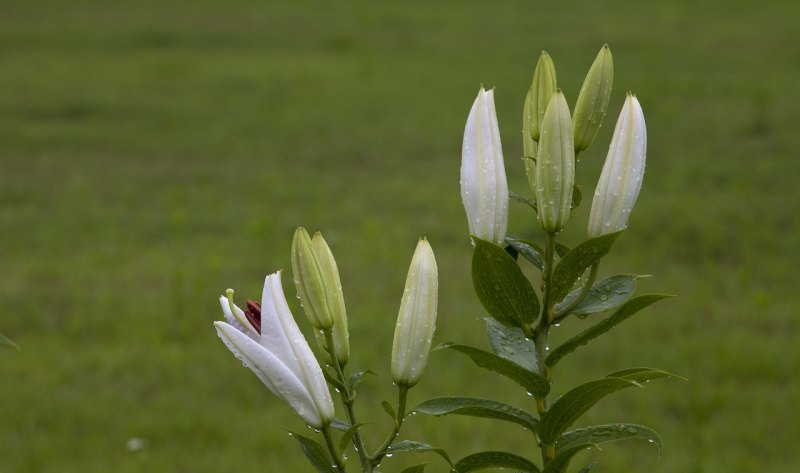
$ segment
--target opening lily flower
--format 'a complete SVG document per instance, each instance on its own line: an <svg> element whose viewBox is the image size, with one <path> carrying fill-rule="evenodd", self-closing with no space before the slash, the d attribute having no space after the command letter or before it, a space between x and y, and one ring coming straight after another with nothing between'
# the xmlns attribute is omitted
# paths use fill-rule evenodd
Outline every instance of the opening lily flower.
<svg viewBox="0 0 800 473"><path fill-rule="evenodd" d="M223 342L244 365L252 370L268 389L292 407L307 424L315 428L321 428L330 424L334 416L333 402L320 366L297 325L285 299L281 283L280 271L266 277L260 305L251 299L246 302L247 310L243 311L233 303L233 290L227 290L227 296L220 296L220 304L227 322L218 321L213 324Z"/></svg>

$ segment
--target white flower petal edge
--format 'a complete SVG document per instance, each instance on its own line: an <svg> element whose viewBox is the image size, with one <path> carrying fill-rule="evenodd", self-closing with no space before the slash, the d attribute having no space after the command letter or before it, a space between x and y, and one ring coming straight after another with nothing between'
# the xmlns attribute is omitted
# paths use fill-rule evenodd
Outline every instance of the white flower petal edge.
<svg viewBox="0 0 800 473"><path fill-rule="evenodd" d="M215 326L224 343L247 367L251 369L270 390L286 402L312 427L319 428L330 423L334 415L334 406L321 369L308 344L299 329L291 313L282 290L280 271L266 277L261 303L261 334L250 332L251 325L246 320L234 318L229 308L223 305L223 311L228 320L248 324L248 328L241 328L229 323L215 321Z"/></svg>
<svg viewBox="0 0 800 473"><path fill-rule="evenodd" d="M468 218L470 233L483 239L502 245L506 236L508 213L508 190L499 131L492 90L487 91L481 88L470 112L465 128L462 150L461 181L461 191L463 204Z"/></svg>
<svg viewBox="0 0 800 473"><path fill-rule="evenodd" d="M636 97L629 92L616 125L608 152L593 200L588 227L588 236L595 237L626 229L628 219L640 191L645 170L647 137L643 111Z"/></svg>

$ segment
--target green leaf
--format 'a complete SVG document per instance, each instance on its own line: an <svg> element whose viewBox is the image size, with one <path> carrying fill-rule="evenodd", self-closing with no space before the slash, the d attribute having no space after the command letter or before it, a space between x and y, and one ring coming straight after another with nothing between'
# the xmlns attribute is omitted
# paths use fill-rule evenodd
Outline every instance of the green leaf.
<svg viewBox="0 0 800 473"><path fill-rule="evenodd" d="M588 473L596 464L596 462L594 462L587 465L578 472L579 473Z"/></svg>
<svg viewBox="0 0 800 473"><path fill-rule="evenodd" d="M529 198L523 196L513 191L509 190L508 193L510 199L516 201L516 202L525 204L532 208L533 210L538 212L538 207L535 201Z"/></svg>
<svg viewBox="0 0 800 473"><path fill-rule="evenodd" d="M532 323L538 315L540 308L539 300L533 288L513 258L502 248L492 243L473 236L475 247L472 260L472 278L475 291L480 301L491 316L508 325L519 326Z"/></svg>
<svg viewBox="0 0 800 473"><path fill-rule="evenodd" d="M630 368L616 371L607 375L606 378L621 378L639 383L645 383L652 380L665 377L681 379L686 379L674 374L659 369L644 367L638 367L636 368Z"/></svg>
<svg viewBox="0 0 800 473"><path fill-rule="evenodd" d="M612 393L628 387L637 386L641 387L642 383L658 378L675 376L667 372L651 368L633 368L612 373L605 378L588 382L570 390L557 400L543 416L540 422L538 432L541 439L544 443L553 443L571 425L602 398Z"/></svg>
<svg viewBox="0 0 800 473"><path fill-rule="evenodd" d="M417 453L425 453L432 452L439 455L449 463L447 464L454 465L446 451L440 448L434 447L428 444L423 443L410 440L404 440L393 444L386 449L386 455L392 455L396 453L404 453L408 452Z"/></svg>
<svg viewBox="0 0 800 473"><path fill-rule="evenodd" d="M521 239L515 237L507 236L506 241L510 246L520 254L521 254L538 269L543 270L544 262L542 255L544 252L539 246L534 243L527 240Z"/></svg>
<svg viewBox="0 0 800 473"><path fill-rule="evenodd" d="M424 470L427 464L420 464L418 465L412 466L403 470L401 473L424 473Z"/></svg>
<svg viewBox="0 0 800 473"><path fill-rule="evenodd" d="M340 453L344 452L350 444L352 439L355 434L360 428L367 424L361 423L349 426L351 427L345 431L340 440L338 447Z"/></svg>
<svg viewBox="0 0 800 473"><path fill-rule="evenodd" d="M598 261L609 252L614 242L622 232L622 231L587 240L565 254L559 262L554 271L553 278L552 299L554 303L560 302L570 291L578 279L584 272L588 268L594 263Z"/></svg>
<svg viewBox="0 0 800 473"><path fill-rule="evenodd" d="M569 314L581 317L591 314L603 312L617 308L630 298L635 291L637 284L637 280L648 276L632 275L615 275L593 284L587 295L577 306L570 310ZM580 287L567 295L561 303L557 304L554 309L556 314L560 314L563 309L571 304L581 293Z"/></svg>
<svg viewBox="0 0 800 473"><path fill-rule="evenodd" d="M556 401L542 417L539 426L539 435L544 443L552 443L570 426L596 403L605 396L624 388L639 385L635 381L619 378L605 378L585 383L569 391Z"/></svg>
<svg viewBox="0 0 800 473"><path fill-rule="evenodd" d="M336 473L335 469L332 465L332 459L323 447L319 443L312 439L295 433L290 432L290 435L294 437L298 440L305 455L319 473Z"/></svg>
<svg viewBox="0 0 800 473"><path fill-rule="evenodd" d="M496 354L501 357L514 362L519 365L531 371L538 371L536 350L533 341L527 338L522 330L516 327L509 327L492 318L486 318L487 326L487 332L492 350Z"/></svg>
<svg viewBox="0 0 800 473"><path fill-rule="evenodd" d="M469 397L441 397L427 400L415 407L413 411L435 416L451 415L461 415L502 420L515 423L535 432L539 421L533 414L513 406L496 401Z"/></svg>
<svg viewBox="0 0 800 473"><path fill-rule="evenodd" d="M578 444L571 447L559 451L553 459L547 464L542 473L564 473L566 472L570 462L576 454L584 450L594 447L594 444ZM590 470L595 464L590 464L582 470L582 472Z"/></svg>
<svg viewBox="0 0 800 473"><path fill-rule="evenodd" d="M10 339L6 337L1 333L0 334L0 346L4 346L19 350L20 348L17 344Z"/></svg>
<svg viewBox="0 0 800 473"><path fill-rule="evenodd" d="M474 363L480 367L496 372L511 379L519 384L535 397L540 398L546 396L550 389L550 384L544 377L533 371L526 369L511 361L500 357L496 355L471 346L446 343L436 348L449 348L465 354L471 358Z"/></svg>
<svg viewBox="0 0 800 473"><path fill-rule="evenodd" d="M381 401L381 405L385 412L396 422L397 422L397 416L393 407L389 401L385 400Z"/></svg>
<svg viewBox="0 0 800 473"><path fill-rule="evenodd" d="M586 344L590 341L608 331L621 322L648 306L658 301L671 296L667 295L643 295L635 298L626 303L613 314L591 327L560 345L547 356L545 363L547 366L552 367L561 359L581 346Z"/></svg>
<svg viewBox="0 0 800 473"><path fill-rule="evenodd" d="M631 439L641 439L646 440L654 445L658 448L660 453L663 446L662 440L658 433L648 427L636 424L624 423L616 423L614 424L596 425L567 432L563 434L556 444L556 452L578 445L598 445L610 442Z"/></svg>
<svg viewBox="0 0 800 473"><path fill-rule="evenodd" d="M346 421L342 420L343 419L334 418L330 425L333 428L340 431L345 432L350 428L350 424Z"/></svg>
<svg viewBox="0 0 800 473"><path fill-rule="evenodd" d="M556 250L556 252L559 258L562 258L571 251L570 247L559 242L556 242L555 246Z"/></svg>
<svg viewBox="0 0 800 473"><path fill-rule="evenodd" d="M364 370L360 371L357 371L351 374L349 378L348 383L351 393L363 379L366 374L375 375L375 373L370 370Z"/></svg>
<svg viewBox="0 0 800 473"><path fill-rule="evenodd" d="M482 470L490 468L506 468L515 469L519 471L534 473L539 473L540 471L536 465L525 458L508 452L492 451L487 451L470 455L459 460L454 467L454 471L458 473L465 473Z"/></svg>

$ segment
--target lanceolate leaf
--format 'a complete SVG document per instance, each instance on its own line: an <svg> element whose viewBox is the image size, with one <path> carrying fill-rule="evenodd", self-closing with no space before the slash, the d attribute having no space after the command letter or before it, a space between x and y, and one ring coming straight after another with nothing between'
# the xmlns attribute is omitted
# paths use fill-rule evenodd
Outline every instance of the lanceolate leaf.
<svg viewBox="0 0 800 473"><path fill-rule="evenodd" d="M550 391L550 383L543 377L537 373L524 368L513 362L500 357L494 354L466 345L460 345L445 343L438 348L449 348L458 351L467 355L480 367L496 372L513 380L525 388L530 393L537 398L542 398Z"/></svg>
<svg viewBox="0 0 800 473"><path fill-rule="evenodd" d="M554 403L541 419L539 427L539 435L543 442L552 443L571 425L597 402L605 396L621 389L633 386L639 386L636 382L620 378L606 378L598 380L590 381L571 390L565 394Z"/></svg>
<svg viewBox="0 0 800 473"><path fill-rule="evenodd" d="M472 260L472 278L475 291L482 304L490 315L508 325L519 326L532 323L538 315L540 306L536 293L514 259L502 248L492 243L473 236L475 247Z"/></svg>
<svg viewBox="0 0 800 473"><path fill-rule="evenodd" d="M507 468L530 473L539 473L540 471L536 465L525 458L508 452L488 451L473 454L463 458L456 463L454 470L458 473L465 473L492 468Z"/></svg>
<svg viewBox="0 0 800 473"><path fill-rule="evenodd" d="M658 378L675 376L669 373L659 370L650 368L635 368L615 372L605 378L588 382L569 391L556 401L542 417L539 426L538 432L541 439L544 443L554 443L562 433L595 404L601 399L609 394L628 387L637 386L642 386L642 383Z"/></svg>
<svg viewBox="0 0 800 473"><path fill-rule="evenodd" d="M587 240L571 250L563 256L554 270L552 294L554 303L560 302L569 292L583 272L593 264L598 261L609 252L614 242L622 232L616 232Z"/></svg>
<svg viewBox="0 0 800 473"><path fill-rule="evenodd" d="M409 440L405 440L393 444L386 449L387 456L397 453L411 452L416 453L425 453L432 452L439 455L449 463L447 464L454 465L445 450L423 443Z"/></svg>
<svg viewBox="0 0 800 473"><path fill-rule="evenodd" d="M573 189L573 190L571 206L571 210L577 208L580 204L582 200L582 195L581 186L577 184L576 183Z"/></svg>
<svg viewBox="0 0 800 473"><path fill-rule="evenodd" d="M496 401L469 397L443 397L427 400L415 407L414 411L436 416L449 415L461 415L497 419L515 423L535 432L538 425L538 419L531 413L510 405Z"/></svg>
<svg viewBox="0 0 800 473"><path fill-rule="evenodd" d="M532 242L514 237L507 236L506 241L510 246L520 254L521 254L530 262L539 269L542 270L544 265L544 260L542 256L544 252L539 246Z"/></svg>
<svg viewBox="0 0 800 473"><path fill-rule="evenodd" d="M333 428L340 431L345 432L350 428L350 424L346 421L342 420L343 419L334 418L330 425Z"/></svg>
<svg viewBox="0 0 800 473"><path fill-rule="evenodd" d="M486 318L487 326L487 332L491 347L494 353L503 358L510 360L531 371L538 371L535 346L532 340L526 338L522 330L516 327L509 327L491 318Z"/></svg>
<svg viewBox="0 0 800 473"><path fill-rule="evenodd" d="M647 276L631 275L616 275L593 284L586 297L568 313L581 317L591 314L603 312L617 308L630 298L635 291L637 284L637 280ZM581 287L567 294L562 302L555 306L555 313L560 315L561 311L572 303L581 293Z"/></svg>
<svg viewBox="0 0 800 473"><path fill-rule="evenodd" d="M654 445L661 451L663 446L661 437L654 430L642 425L625 423L597 425L570 431L563 434L556 444L556 453L577 445L592 444L600 445L601 444L615 441L631 439L641 439L646 440Z"/></svg>
<svg viewBox="0 0 800 473"><path fill-rule="evenodd" d="M348 447L353 437L358 430L365 424L361 423L353 425L346 431L345 431L340 440L338 447L340 453L344 452Z"/></svg>
<svg viewBox="0 0 800 473"><path fill-rule="evenodd" d="M613 314L600 322L565 342L550 353L545 361L546 365L552 367L562 358L576 349L601 335L628 318L646 307L660 300L672 296L666 295L646 295L637 297L626 303Z"/></svg>
<svg viewBox="0 0 800 473"><path fill-rule="evenodd" d="M291 435L298 440L305 455L319 473L336 473L335 469L332 465L332 461L329 455L324 448L319 443L312 439L292 432Z"/></svg>
<svg viewBox="0 0 800 473"><path fill-rule="evenodd" d="M596 462L594 462L587 465L578 472L579 473L588 473L596 464Z"/></svg>
<svg viewBox="0 0 800 473"><path fill-rule="evenodd" d="M351 391L355 389L358 384L363 381L363 377L367 374L375 375L375 373L370 370L364 370L358 371L352 373L349 378L348 384Z"/></svg>

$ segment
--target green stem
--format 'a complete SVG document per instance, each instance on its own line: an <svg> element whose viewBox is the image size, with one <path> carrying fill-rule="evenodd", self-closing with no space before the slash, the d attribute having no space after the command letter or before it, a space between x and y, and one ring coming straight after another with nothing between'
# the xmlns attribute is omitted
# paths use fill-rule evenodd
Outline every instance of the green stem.
<svg viewBox="0 0 800 473"><path fill-rule="evenodd" d="M553 323L552 296L553 273L556 253L555 247L556 239L555 233L548 233L545 251L545 263L543 279L544 283L542 311L539 322L534 332L534 343L537 354L539 373L549 381L552 381L552 374L545 363L548 348L547 341L550 328ZM542 454L543 466L547 465L554 457L554 445L540 443ZM547 411L548 407L547 396L536 399L538 412L541 418Z"/></svg>
<svg viewBox="0 0 800 473"><path fill-rule="evenodd" d="M329 450L334 463L334 466L338 472L345 473L346 471L343 460L340 455L333 441L329 425L325 425L322 429L322 433L325 439L328 450Z"/></svg>
<svg viewBox="0 0 800 473"><path fill-rule="evenodd" d="M331 359L338 379L342 386L341 397L344 406L351 426L358 424L354 408L354 398L353 394L350 390L349 384L344 374L341 364L339 363L334 344L332 330L324 330L327 351ZM359 457L361 468L363 473L372 473L373 469L366 451L365 444L357 428L352 438L353 445Z"/></svg>
<svg viewBox="0 0 800 473"><path fill-rule="evenodd" d="M599 267L599 263L597 262L591 266L590 273L578 296L567 306L555 314L555 323L558 323L562 320L587 297L596 279Z"/></svg>
<svg viewBox="0 0 800 473"><path fill-rule="evenodd" d="M405 416L407 397L409 387L405 386L398 386L398 402L395 423L394 427L380 447L371 458L371 464L375 467L377 467L386 455L386 451L391 445L398 435L402 426Z"/></svg>

